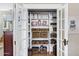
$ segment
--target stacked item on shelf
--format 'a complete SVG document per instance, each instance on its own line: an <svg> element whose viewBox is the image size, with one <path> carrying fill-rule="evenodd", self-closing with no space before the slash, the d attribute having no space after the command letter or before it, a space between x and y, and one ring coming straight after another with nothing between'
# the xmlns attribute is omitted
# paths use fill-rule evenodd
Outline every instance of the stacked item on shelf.
<svg viewBox="0 0 79 59"><path fill-rule="evenodd" d="M56 47L57 41L56 42L57 38L57 16L56 18L57 14L58 13L55 12L51 13L53 15L51 16L52 18L50 21L50 29L49 27L50 35L50 41L52 49L51 53L50 51L51 55L56 55L56 49L57 51Z"/></svg>
<svg viewBox="0 0 79 59"><path fill-rule="evenodd" d="M32 29L32 38L39 38L39 29Z"/></svg>
<svg viewBox="0 0 79 59"><path fill-rule="evenodd" d="M42 45L40 47L40 55L45 56L47 55L47 47Z"/></svg>
<svg viewBox="0 0 79 59"><path fill-rule="evenodd" d="M56 42L57 44L56 39L51 39L51 44L56 44Z"/></svg>
<svg viewBox="0 0 79 59"><path fill-rule="evenodd" d="M43 38L47 38L48 36L48 29L39 29L40 33L40 37Z"/></svg>
<svg viewBox="0 0 79 59"><path fill-rule="evenodd" d="M48 19L49 16L48 15L49 12L43 12L37 11L39 12L31 12L30 15L32 19L45 19L43 20Z"/></svg>
<svg viewBox="0 0 79 59"><path fill-rule="evenodd" d="M56 57L57 55L57 45L55 44L53 48L53 53Z"/></svg>
<svg viewBox="0 0 79 59"><path fill-rule="evenodd" d="M32 45L41 45L48 44L50 42L47 40L38 40L38 38L48 38L48 29L38 28L32 28L32 38L37 38L37 40L32 40ZM32 49L32 55L35 56L46 56L47 54L47 47L43 46L40 46L39 49L37 47L33 48ZM36 34L34 34L35 32ZM37 33L37 32L38 32L39 33ZM36 49L35 50L35 48L36 48Z"/></svg>
<svg viewBox="0 0 79 59"><path fill-rule="evenodd" d="M37 44L37 45L40 44L48 44L48 40L32 40L32 45Z"/></svg>
<svg viewBox="0 0 79 59"><path fill-rule="evenodd" d="M39 47L32 47L32 56L39 55Z"/></svg>
<svg viewBox="0 0 79 59"><path fill-rule="evenodd" d="M32 56L32 49L28 48L28 56Z"/></svg>
<svg viewBox="0 0 79 59"><path fill-rule="evenodd" d="M36 14L37 13L33 14L35 13L31 14L32 18L31 16L32 20L31 18L32 22L31 24L32 26L32 39L35 39L36 37L36 40L32 40L32 45L41 45L39 46L32 47L32 55L35 56L46 56L47 54L47 47L46 46L42 46L42 45L47 44L49 44L49 41L47 40L41 40L38 38L48 38L48 30L49 32L48 25L48 14L45 15L45 11L43 15L43 12L39 12ZM33 28L33 27L37 27L38 28ZM47 28L42 28L45 27ZM42 14L41 15L41 13L42 13ZM39 27L40 27L40 28L39 29Z"/></svg>
<svg viewBox="0 0 79 59"><path fill-rule="evenodd" d="M39 47L32 47L32 56L46 56L47 54L47 47L42 45Z"/></svg>
<svg viewBox="0 0 79 59"><path fill-rule="evenodd" d="M57 37L57 33L51 33L51 38L56 38Z"/></svg>
<svg viewBox="0 0 79 59"><path fill-rule="evenodd" d="M47 38L48 36L48 29L44 29L36 28L38 29L34 28L32 30L32 38Z"/></svg>

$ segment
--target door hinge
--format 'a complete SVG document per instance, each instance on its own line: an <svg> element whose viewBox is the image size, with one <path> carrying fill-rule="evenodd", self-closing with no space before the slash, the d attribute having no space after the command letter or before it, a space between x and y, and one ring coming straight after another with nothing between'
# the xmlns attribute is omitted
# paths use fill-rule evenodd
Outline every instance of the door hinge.
<svg viewBox="0 0 79 59"><path fill-rule="evenodd" d="M68 45L68 40L64 39L64 46Z"/></svg>

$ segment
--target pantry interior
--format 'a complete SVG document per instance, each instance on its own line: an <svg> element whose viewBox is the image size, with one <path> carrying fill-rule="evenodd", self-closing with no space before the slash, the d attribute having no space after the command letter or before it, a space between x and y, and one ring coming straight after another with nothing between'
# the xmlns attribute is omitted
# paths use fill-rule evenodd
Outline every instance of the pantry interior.
<svg viewBox="0 0 79 59"><path fill-rule="evenodd" d="M29 56L61 56L68 55L67 52L68 52L67 49L67 43L66 45L67 41L66 41L68 38L67 34L68 32L68 27L67 27L68 25L67 20L68 22L67 15L67 4L30 4L32 3L26 4L26 3L24 4L15 4L14 7L14 16L13 27L14 25L13 30L13 39L14 37L13 42L13 55L18 56L18 55L21 56L26 56L24 55Z"/></svg>
<svg viewBox="0 0 79 59"><path fill-rule="evenodd" d="M55 9L51 10L53 9L48 10L50 9L45 10L47 9L43 10L45 9L38 9L34 10L35 9L31 10L28 10L28 29L29 27L28 31L29 39L29 44L28 55L31 56L31 55L34 56L45 56L49 55L52 56L56 56L57 54L57 10Z"/></svg>

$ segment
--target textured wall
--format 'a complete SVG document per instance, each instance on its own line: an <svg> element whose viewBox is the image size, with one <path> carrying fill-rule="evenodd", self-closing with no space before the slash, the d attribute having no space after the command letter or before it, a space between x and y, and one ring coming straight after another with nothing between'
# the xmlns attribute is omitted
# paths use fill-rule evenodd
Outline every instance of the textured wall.
<svg viewBox="0 0 79 59"><path fill-rule="evenodd" d="M70 52L68 52L70 56L75 56L75 55L79 56L79 50L78 52L79 48L79 45L78 47L79 43L79 4L75 3L77 4L72 3L71 5L70 3L68 9L69 13L68 11L69 15L69 21L70 19L70 18L74 18L76 21L76 29L73 31L72 32L69 28L69 49L68 47L69 51Z"/></svg>

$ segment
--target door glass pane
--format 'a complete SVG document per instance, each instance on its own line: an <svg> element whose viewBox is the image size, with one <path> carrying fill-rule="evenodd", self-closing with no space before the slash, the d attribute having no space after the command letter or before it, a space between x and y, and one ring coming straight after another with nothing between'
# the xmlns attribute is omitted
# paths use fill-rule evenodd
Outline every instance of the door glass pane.
<svg viewBox="0 0 79 59"><path fill-rule="evenodd" d="M62 41L62 49L64 52L64 43Z"/></svg>
<svg viewBox="0 0 79 59"><path fill-rule="evenodd" d="M63 53L64 49L64 42L63 44L64 36L64 29L63 31L64 27L64 10L61 11L60 9L59 14L59 55L62 56L60 55L64 56L64 51Z"/></svg>
<svg viewBox="0 0 79 59"><path fill-rule="evenodd" d="M61 11L59 11L59 29L61 29Z"/></svg>
<svg viewBox="0 0 79 59"><path fill-rule="evenodd" d="M63 30L62 33L62 50L64 50L64 41L63 43L64 39L64 34L65 34Z"/></svg>
<svg viewBox="0 0 79 59"><path fill-rule="evenodd" d="M64 9L62 9L62 29L64 29L64 23L65 25L64 21L65 17Z"/></svg>
<svg viewBox="0 0 79 59"><path fill-rule="evenodd" d="M59 50L59 56L61 56L61 50Z"/></svg>
<svg viewBox="0 0 79 59"><path fill-rule="evenodd" d="M64 41L63 43L64 39L64 33L65 35L64 30L64 23L65 25L64 20L65 16L64 13L64 9L62 9L62 49L64 52ZM63 56L63 53L62 54Z"/></svg>
<svg viewBox="0 0 79 59"><path fill-rule="evenodd" d="M62 42L64 39L64 34L65 34L63 30L62 31Z"/></svg>
<svg viewBox="0 0 79 59"><path fill-rule="evenodd" d="M62 52L62 56L64 56L64 52Z"/></svg>
<svg viewBox="0 0 79 59"><path fill-rule="evenodd" d="M59 49L61 49L61 40L59 40Z"/></svg>
<svg viewBox="0 0 79 59"><path fill-rule="evenodd" d="M59 48L61 48L61 30L59 30Z"/></svg>
<svg viewBox="0 0 79 59"><path fill-rule="evenodd" d="M64 18L62 21L62 29L64 29L64 23L65 25L64 20Z"/></svg>
<svg viewBox="0 0 79 59"><path fill-rule="evenodd" d="M62 9L62 19L66 18L65 17L64 9Z"/></svg>
<svg viewBox="0 0 79 59"><path fill-rule="evenodd" d="M61 50L61 29L60 31L61 27L61 11L59 11L59 47Z"/></svg>

